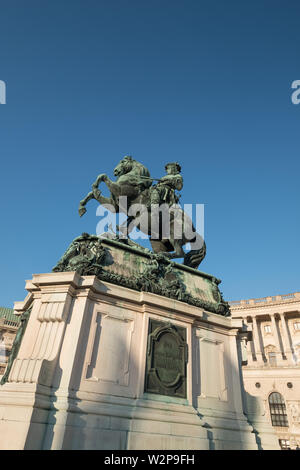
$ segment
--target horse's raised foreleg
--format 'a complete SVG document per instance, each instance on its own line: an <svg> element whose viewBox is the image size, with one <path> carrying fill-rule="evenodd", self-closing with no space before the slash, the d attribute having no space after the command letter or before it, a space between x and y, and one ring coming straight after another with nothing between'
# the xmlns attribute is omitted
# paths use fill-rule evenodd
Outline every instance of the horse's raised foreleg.
<svg viewBox="0 0 300 470"><path fill-rule="evenodd" d="M84 214L85 214L86 210L85 206L89 200L94 199L94 197L93 192L89 192L86 197L80 201L78 211L81 218Z"/></svg>
<svg viewBox="0 0 300 470"><path fill-rule="evenodd" d="M94 199L96 200L105 207L106 207L111 210L112 206L115 208L115 206L114 201L110 198L105 197L101 195L101 192L96 198L94 192L95 191L90 191L84 199L80 201L78 210L80 217L84 215L86 213L86 209L85 207L88 201L92 200L90 199Z"/></svg>
<svg viewBox="0 0 300 470"><path fill-rule="evenodd" d="M79 205L79 209L78 209L80 217L85 214L86 210L85 206L86 206L87 202L93 199L97 200L100 204L104 205L114 205L112 198L108 198L101 196L101 192L98 188L100 182L110 182L112 183L106 174L99 174L92 186L92 191L88 193L86 197L80 201Z"/></svg>
<svg viewBox="0 0 300 470"><path fill-rule="evenodd" d="M92 186L92 191L96 200L97 199L101 196L101 192L98 187L100 183L100 182L104 182L107 186L112 196L117 199L121 194L121 189L119 184L110 180L110 178L105 174L100 174L97 178Z"/></svg>
<svg viewBox="0 0 300 470"><path fill-rule="evenodd" d="M101 192L98 187L100 183L101 182L106 180L106 178L108 178L106 174L100 174L95 181L92 186L92 192L94 196L94 197L97 201L98 199L101 195Z"/></svg>

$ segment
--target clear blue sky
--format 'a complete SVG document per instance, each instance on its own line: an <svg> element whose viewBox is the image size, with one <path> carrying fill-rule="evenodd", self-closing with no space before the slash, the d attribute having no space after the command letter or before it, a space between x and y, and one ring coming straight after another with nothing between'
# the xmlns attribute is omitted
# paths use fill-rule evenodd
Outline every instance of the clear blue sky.
<svg viewBox="0 0 300 470"><path fill-rule="evenodd" d="M88 212L81 220L77 213L78 202L88 191L98 173L104 172L113 177L112 169L124 155L130 154L145 164L154 176L163 175L166 161L180 161L184 180L183 203L205 203L205 233L208 251L200 269L223 279L221 288L227 300L271 295L299 291L299 234L299 183L300 107L291 103L291 83L300 78L300 4L298 0L207 1L197 0L68 0L12 0L1 3L0 48L0 78L7 84L7 105L0 105L1 183L1 233L0 305L12 306L14 300L23 300L25 279L30 279L33 273L50 272L73 238L84 232L96 233L96 202L90 202Z"/></svg>

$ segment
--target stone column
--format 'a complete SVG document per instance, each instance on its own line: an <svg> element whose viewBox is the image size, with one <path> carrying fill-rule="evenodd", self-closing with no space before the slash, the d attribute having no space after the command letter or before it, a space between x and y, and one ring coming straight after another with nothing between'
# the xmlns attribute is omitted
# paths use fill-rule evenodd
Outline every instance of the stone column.
<svg viewBox="0 0 300 470"><path fill-rule="evenodd" d="M293 357L289 339L288 330L285 318L284 313L279 313L282 326L283 333L283 337L284 347L285 345L284 353L286 356L289 363L289 364L293 364Z"/></svg>
<svg viewBox="0 0 300 470"><path fill-rule="evenodd" d="M253 356L251 346L251 341L248 340L246 343L247 357L247 365L249 366L253 366Z"/></svg>
<svg viewBox="0 0 300 470"><path fill-rule="evenodd" d="M272 324L272 329L276 345L277 353L276 355L277 357L278 364L281 364L283 359L282 356L282 352L280 342L279 331L278 331L276 322L275 315L274 313L270 313L270 316Z"/></svg>
<svg viewBox="0 0 300 470"><path fill-rule="evenodd" d="M254 365L253 354L253 347L252 343L253 339L253 324L249 323L248 319L246 319L246 324L248 333L248 337L246 341L247 360L247 364L248 366L252 366Z"/></svg>
<svg viewBox="0 0 300 470"><path fill-rule="evenodd" d="M257 361L259 364L263 364L263 358L260 341L259 335L259 331L257 323L257 320L255 316L252 317L253 329L253 338L255 349L255 353L257 360Z"/></svg>

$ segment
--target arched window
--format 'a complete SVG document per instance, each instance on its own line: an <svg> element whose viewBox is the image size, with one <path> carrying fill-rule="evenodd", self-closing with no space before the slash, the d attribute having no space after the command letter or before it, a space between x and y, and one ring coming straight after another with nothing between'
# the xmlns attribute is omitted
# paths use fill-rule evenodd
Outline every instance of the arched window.
<svg viewBox="0 0 300 470"><path fill-rule="evenodd" d="M272 423L273 426L286 427L288 427L288 422L285 403L283 398L281 394L277 392L274 392L270 394L269 399L269 404Z"/></svg>

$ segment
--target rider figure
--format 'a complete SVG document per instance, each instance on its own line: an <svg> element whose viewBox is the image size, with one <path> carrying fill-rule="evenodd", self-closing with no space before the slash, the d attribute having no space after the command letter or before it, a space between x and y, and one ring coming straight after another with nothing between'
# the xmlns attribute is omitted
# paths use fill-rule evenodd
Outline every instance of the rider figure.
<svg viewBox="0 0 300 470"><path fill-rule="evenodd" d="M152 190L151 199L151 204L163 204L165 203L171 206L175 204L178 204L180 195L179 197L175 191L176 190L180 191L183 186L183 179L180 173L181 171L181 166L176 162L172 162L165 165L165 169L167 173L164 177L161 178L157 184L153 186Z"/></svg>

